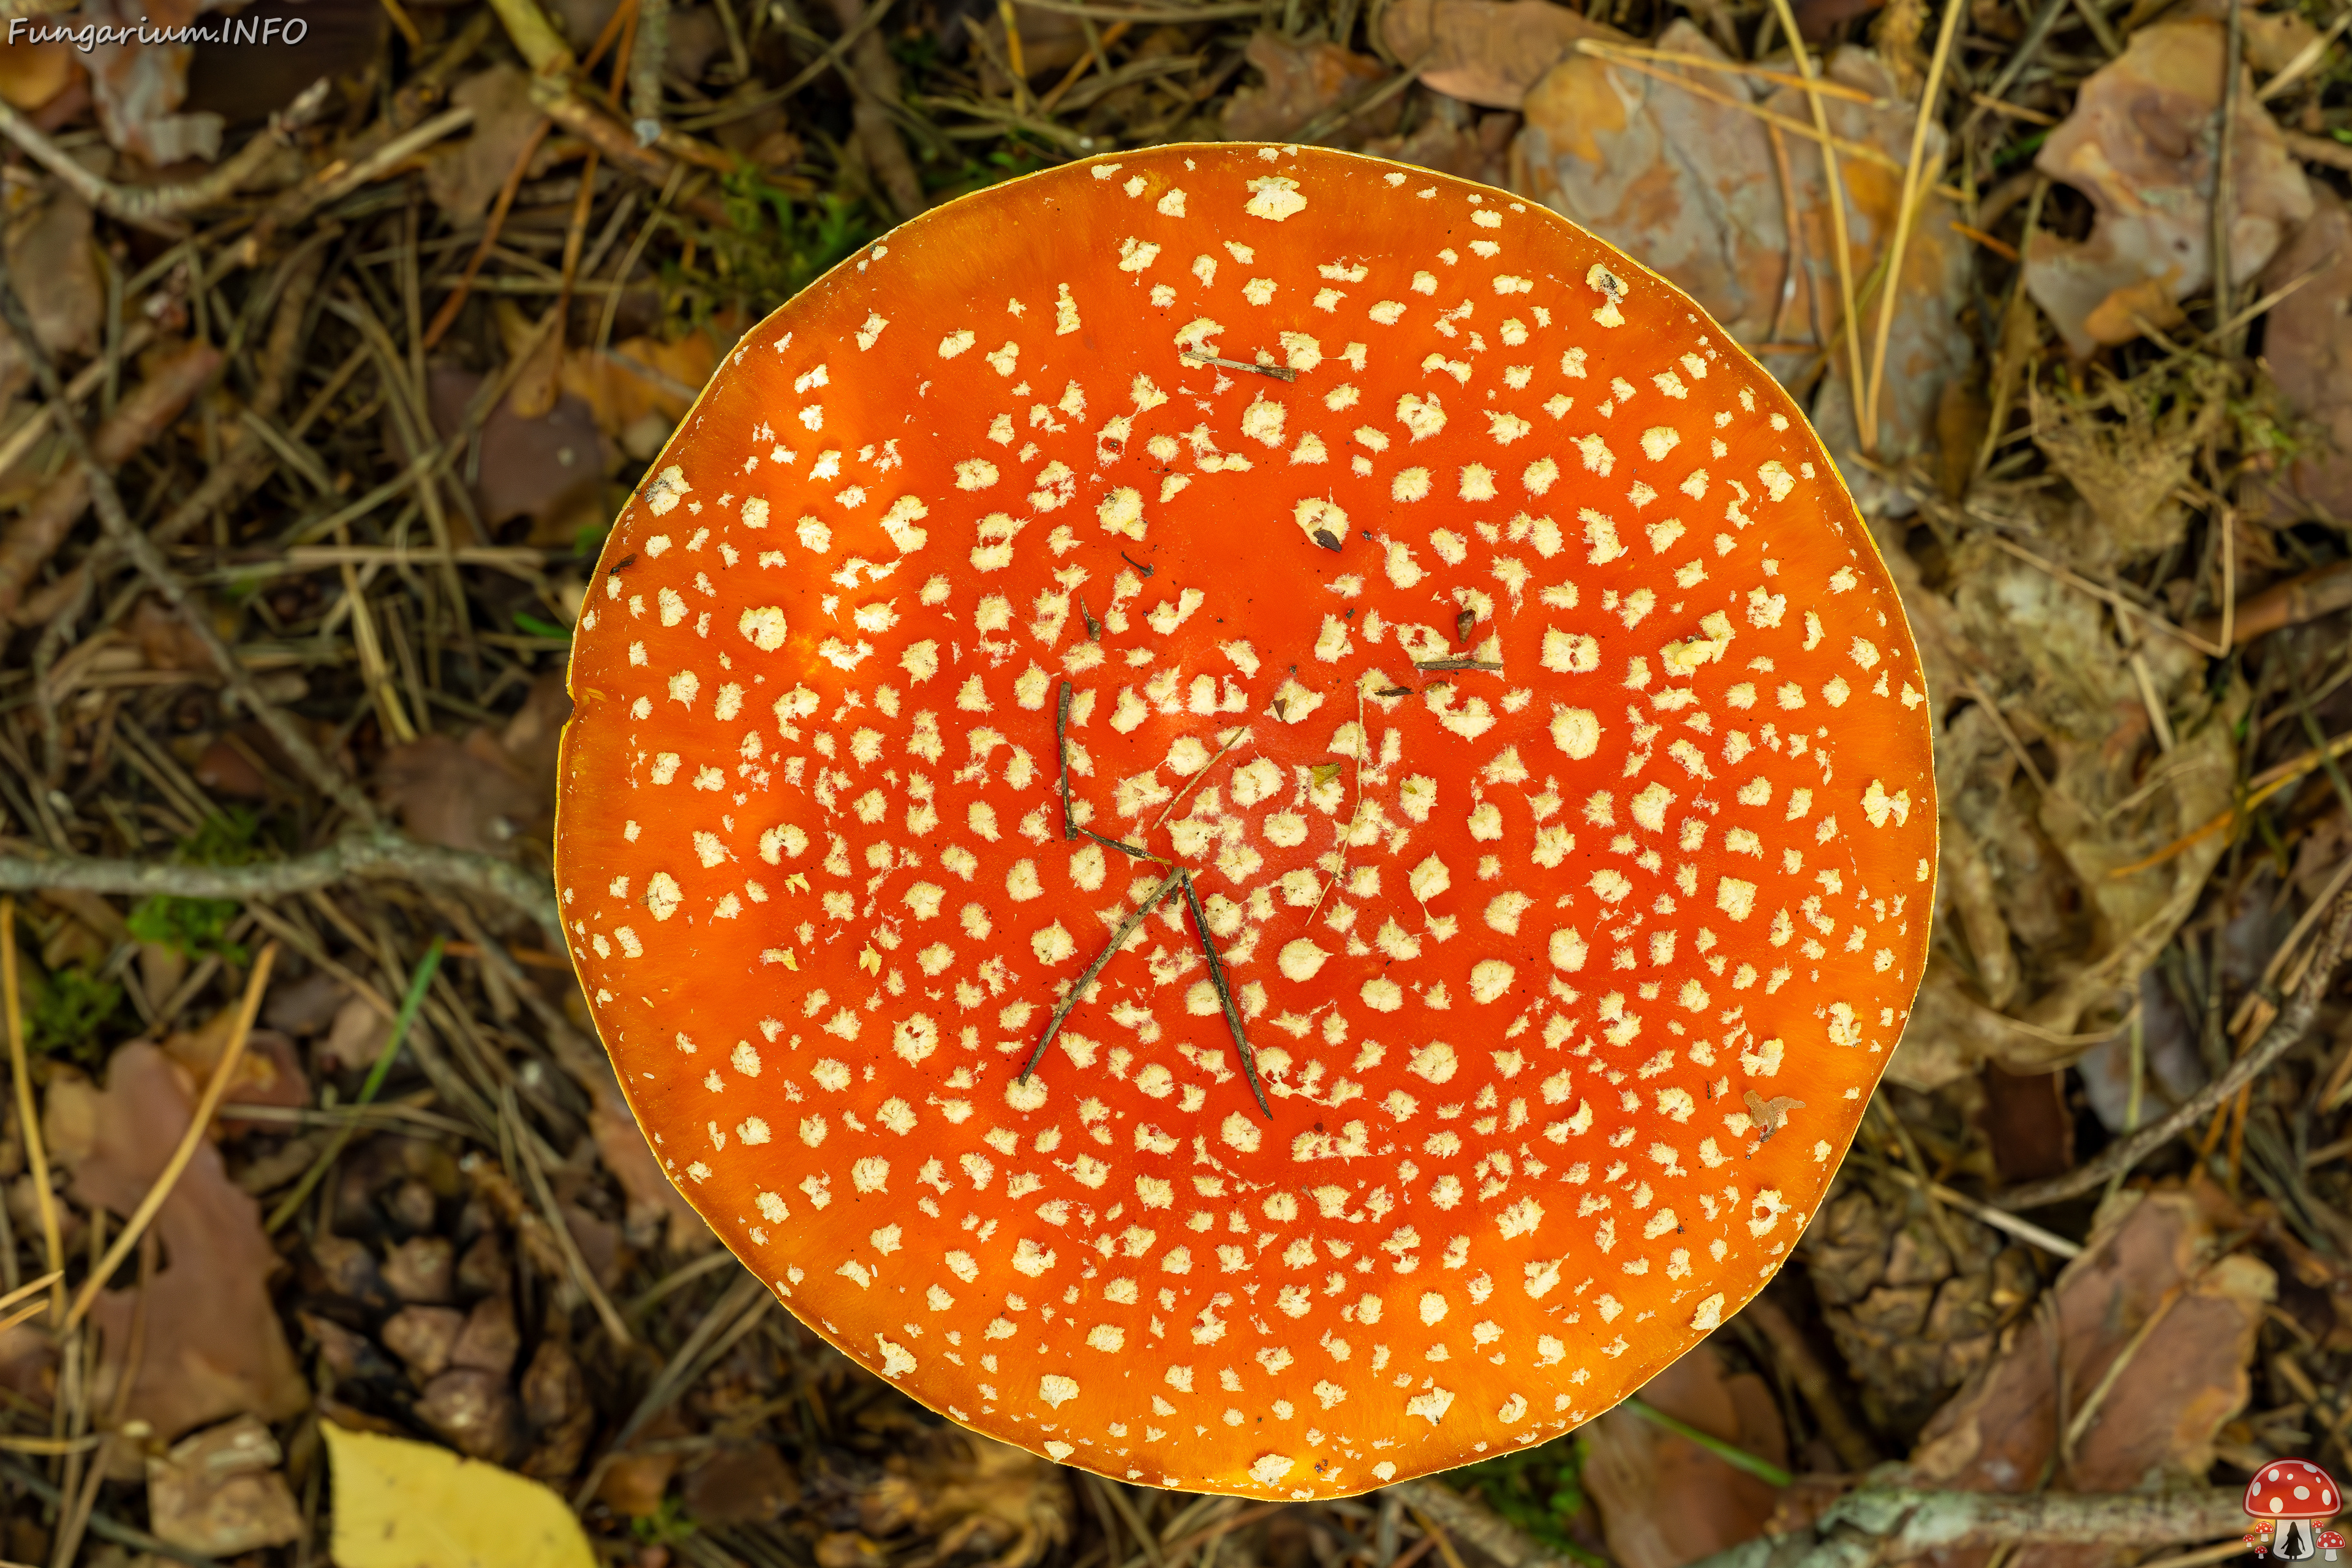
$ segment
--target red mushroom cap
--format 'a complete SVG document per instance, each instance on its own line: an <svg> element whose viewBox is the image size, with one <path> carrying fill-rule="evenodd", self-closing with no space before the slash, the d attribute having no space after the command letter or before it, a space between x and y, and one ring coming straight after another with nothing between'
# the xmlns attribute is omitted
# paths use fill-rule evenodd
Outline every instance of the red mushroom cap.
<svg viewBox="0 0 2352 1568"><path fill-rule="evenodd" d="M2268 1519L2324 1519L2333 1517L2341 1508L2341 1494L2333 1479L2323 1468L2301 1459L2282 1459L2264 1466L2248 1483L2243 1508L2248 1514Z"/></svg>
<svg viewBox="0 0 2352 1568"><path fill-rule="evenodd" d="M2345 1540L2341 1532L2332 1530L2320 1531L2317 1544L2322 1548L2328 1550L2341 1550L2345 1544Z"/></svg>
<svg viewBox="0 0 2352 1568"><path fill-rule="evenodd" d="M1128 153L991 188L917 219L793 300L740 343L614 526L576 637L557 852L558 887L585 993L641 1123L683 1192L792 1309L861 1363L957 1420L1059 1459L1139 1482L1295 1499L1343 1494L1549 1438L1607 1408L1739 1309L1786 1258L1834 1170L1906 1017L1928 942L1937 818L1921 668L1895 588L1822 447L1783 392L1671 286L1547 211L1447 176L1312 148L1221 144Z"/></svg>

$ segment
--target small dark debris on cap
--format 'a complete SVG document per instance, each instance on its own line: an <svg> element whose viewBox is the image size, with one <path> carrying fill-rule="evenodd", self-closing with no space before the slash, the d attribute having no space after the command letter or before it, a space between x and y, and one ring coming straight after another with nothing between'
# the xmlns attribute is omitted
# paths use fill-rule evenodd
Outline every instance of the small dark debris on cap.
<svg viewBox="0 0 2352 1568"><path fill-rule="evenodd" d="M1314 542L1325 549L1337 552L1341 549L1340 539L1329 529L1318 528L1313 534Z"/></svg>

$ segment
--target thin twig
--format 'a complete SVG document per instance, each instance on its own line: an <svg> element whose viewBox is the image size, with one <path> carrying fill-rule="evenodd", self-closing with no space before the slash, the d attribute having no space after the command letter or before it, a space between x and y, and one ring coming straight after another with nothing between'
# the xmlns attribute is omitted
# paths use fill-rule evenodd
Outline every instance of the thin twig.
<svg viewBox="0 0 2352 1568"><path fill-rule="evenodd" d="M1858 408L1864 387L1862 352L1855 317L1857 310L1843 184L1837 155L1841 149L1831 132L1826 106L1811 58L1804 44L1790 0L1772 0L1774 12L1787 36L1804 83L1816 140L1820 142L1829 195L1835 266L1842 295L1842 314L1839 331L1844 335L1848 355L1850 395Z"/></svg>
<svg viewBox="0 0 2352 1568"><path fill-rule="evenodd" d="M1211 773L1228 751L1241 740L1249 736L1251 732L1247 726L1240 726L1221 744L1216 753L1173 795L1152 823L1145 830L1146 837L1157 829L1189 793Z"/></svg>
<svg viewBox="0 0 2352 1568"><path fill-rule="evenodd" d="M1869 383L1860 393L1858 430L1863 451L1875 453L1878 444L1879 405L1896 301L1900 292L1901 268L1919 202L1929 131L1936 122L1942 83L1961 15L1967 9L1964 0L1948 0L1926 83L1915 114L1914 136L1906 163L1894 236L1887 258Z"/></svg>
<svg viewBox="0 0 2352 1568"><path fill-rule="evenodd" d="M66 1302L63 1283L64 1255L58 1208L38 1112L32 1090L22 1008L16 934L16 903L14 898L0 898L0 1010L4 1010L20 1132L25 1141L25 1158L32 1175L49 1279L53 1314L62 1314Z"/></svg>
<svg viewBox="0 0 2352 1568"><path fill-rule="evenodd" d="M182 184L154 187L119 186L101 179L47 137L31 119L0 100L0 131L89 205L135 226L155 228L180 216L223 202L260 174L272 159L291 145L292 136L325 106L332 83L322 77L271 118L269 125L205 175Z"/></svg>
<svg viewBox="0 0 2352 1568"><path fill-rule="evenodd" d="M1035 1069L1071 1010L1115 953L1119 951L1146 916L1186 879L1183 869L1173 870L1118 926L1111 939L1055 1008L1042 1037L1018 1076L1018 1080L1025 1082Z"/></svg>
<svg viewBox="0 0 2352 1568"><path fill-rule="evenodd" d="M389 830L352 833L321 849L279 860L244 866L181 865L71 857L40 858L0 853L0 891L21 892L59 888L127 896L162 895L246 900L275 899L331 886L360 876L386 876L468 891L504 902L536 921L553 944L564 938L551 886L509 862L481 854L423 844Z"/></svg>
<svg viewBox="0 0 2352 1568"><path fill-rule="evenodd" d="M538 1199L551 1236L572 1274L615 1346L625 1347L635 1343L634 1336L591 1269L568 1224L533 1148L528 1130L519 1128L513 1142L520 1161ZM506 1117L520 1123L520 1112L510 1085L501 1090L501 1110Z"/></svg>
<svg viewBox="0 0 2352 1568"><path fill-rule="evenodd" d="M1195 350L1187 349L1180 352L1180 357L1187 362L1268 376L1288 382L1295 382L1299 372L1286 365L1264 365L1250 362L1221 357Z"/></svg>
<svg viewBox="0 0 2352 1568"><path fill-rule="evenodd" d="M1254 1050L1247 1040L1243 1022L1189 870L1181 872L1182 889L1210 973L1210 977L1235 1046L1242 1070L1262 1111L1270 1122L1274 1119L1255 1068Z"/></svg>
<svg viewBox="0 0 2352 1568"><path fill-rule="evenodd" d="M1064 823L1063 837L1066 841L1075 839L1080 831L1074 819L1069 776L1066 729L1074 693L1072 682L1066 680L1059 683L1056 703L1055 731L1060 794Z"/></svg>

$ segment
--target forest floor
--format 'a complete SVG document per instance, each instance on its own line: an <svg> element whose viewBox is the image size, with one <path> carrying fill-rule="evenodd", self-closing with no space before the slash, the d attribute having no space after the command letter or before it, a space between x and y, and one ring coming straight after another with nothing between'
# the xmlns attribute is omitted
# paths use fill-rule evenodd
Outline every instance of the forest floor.
<svg viewBox="0 0 2352 1568"><path fill-rule="evenodd" d="M2352 1011L2338 982L2352 853L2352 58L2339 0L257 0L242 16L305 23L298 47L0 46L11 331L0 342L0 935L20 1029L0 1137L0 1559L21 1563L325 1563L333 1514L452 1449L489 1463L450 1496L449 1530L490 1561L538 1563L502 1531L552 1498L610 1563L1024 1568L1405 1568L1423 1557L1665 1568L1811 1523L1858 1486L2077 1495L2235 1486L2280 1456L2352 1471ZM1932 965L1907 1038L1804 1246L1760 1299L1628 1405L1568 1438L1409 1490L1280 1509L1118 1486L962 1436L799 1329L677 1197L635 1128L543 922L568 633L607 523L737 333L839 259L928 205L1080 154L1176 139L1321 141L1511 187L1666 268L1801 397L1843 465L1908 602L1934 690L1945 847ZM2209 1534L2122 1515L2105 1543L1953 1550L1974 1563L2218 1561ZM265 949L275 964L248 1029L237 1018ZM332 1457L328 1429L399 1440Z"/></svg>

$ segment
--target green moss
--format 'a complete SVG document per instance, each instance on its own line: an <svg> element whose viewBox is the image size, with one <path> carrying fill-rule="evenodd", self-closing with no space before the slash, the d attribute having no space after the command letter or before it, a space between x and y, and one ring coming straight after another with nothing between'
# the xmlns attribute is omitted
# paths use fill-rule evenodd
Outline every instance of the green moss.
<svg viewBox="0 0 2352 1568"><path fill-rule="evenodd" d="M142 900L129 913L125 924L138 941L163 945L188 957L217 956L233 964L244 964L247 956L242 946L229 942L226 933L240 911L235 900L158 895ZM212 816L176 849L173 859L182 865L230 866L250 863L269 854L269 847L259 843L259 820L252 812L232 806L226 814Z"/></svg>
<svg viewBox="0 0 2352 1568"><path fill-rule="evenodd" d="M102 1055L101 1041L108 1025L125 999L121 985L78 965L50 974L43 974L36 965L20 967L25 981L27 1045L35 1054L66 1058L93 1066Z"/></svg>
<svg viewBox="0 0 2352 1568"><path fill-rule="evenodd" d="M1600 1568L1607 1562L1572 1538L1571 1524L1587 1504L1580 1481L1584 1450L1573 1435L1536 1447L1513 1452L1451 1472L1444 1479L1483 1499L1497 1513L1537 1541L1581 1563Z"/></svg>

